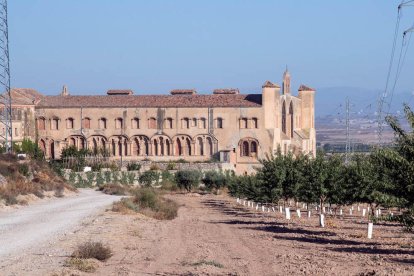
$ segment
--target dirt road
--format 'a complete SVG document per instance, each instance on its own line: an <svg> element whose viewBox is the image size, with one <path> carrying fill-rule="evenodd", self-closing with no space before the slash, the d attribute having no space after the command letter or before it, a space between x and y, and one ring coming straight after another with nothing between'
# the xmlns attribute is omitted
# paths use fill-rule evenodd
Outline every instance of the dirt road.
<svg viewBox="0 0 414 276"><path fill-rule="evenodd" d="M104 242L112 248L114 255L106 262L96 262L98 269L93 275L413 275L412 268L414 261L414 241L411 234L404 233L400 227L391 225L375 225L375 238L369 241L364 237L366 224L352 217L333 221L327 220L327 228L322 229L317 226L317 218L293 218L288 224L279 213L262 213L236 205L233 199L223 196L206 195L202 196L196 194L188 195L179 194L169 196L181 205L177 219L170 221L159 221L139 215L121 215L110 211L104 212L83 226L74 234L62 238L51 247L44 249L37 255L31 255L30 263L24 260L4 270L5 275L92 275L62 266L65 260L79 243L91 240Z"/></svg>
<svg viewBox="0 0 414 276"><path fill-rule="evenodd" d="M20 258L25 254L32 251L37 251L39 247L42 247L52 242L58 237L69 233L84 220L88 220L92 216L100 212L105 207L110 206L113 201L119 200L119 197L106 195L100 192L89 189L80 189L79 193L69 197L36 202L31 205L21 208L0 213L0 270L5 267L19 261Z"/></svg>

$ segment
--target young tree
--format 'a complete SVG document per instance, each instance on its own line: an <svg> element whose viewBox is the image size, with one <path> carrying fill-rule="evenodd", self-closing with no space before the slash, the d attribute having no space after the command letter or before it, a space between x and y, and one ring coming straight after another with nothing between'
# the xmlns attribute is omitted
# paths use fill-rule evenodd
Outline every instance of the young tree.
<svg viewBox="0 0 414 276"><path fill-rule="evenodd" d="M307 188L309 189L308 194L309 199L314 199L312 200L318 201L321 207L323 206L328 195L329 189L327 182L329 178L329 170L328 163L325 159L323 152L318 152L315 158L309 158L304 164L304 172L305 182L308 182ZM303 195L303 191L301 194ZM322 207L321 210L322 213Z"/></svg>
<svg viewBox="0 0 414 276"><path fill-rule="evenodd" d="M257 176L258 184L259 192L258 190L259 196L254 200L258 201L262 201L272 203L279 201L282 195L283 190L282 185L285 180L286 176L286 170L285 165L284 158L279 149L278 152L273 156L269 157L268 155L266 159L261 160L262 168L258 169Z"/></svg>
<svg viewBox="0 0 414 276"><path fill-rule="evenodd" d="M192 188L198 186L200 181L201 175L202 174L198 171L192 170L184 170L176 172L175 177L175 181L180 189L184 188L188 191L186 192L191 192Z"/></svg>
<svg viewBox="0 0 414 276"><path fill-rule="evenodd" d="M404 104L404 110L406 119L411 129L406 131L400 124L397 118L390 116L386 118L387 121L393 130L396 137L395 142L392 148L379 150L373 157L374 161L381 166L381 170L385 179L387 184L385 192L393 197L389 197L394 204L394 205L405 209L404 215L395 217L411 230L414 226L414 114L410 107L406 104Z"/></svg>

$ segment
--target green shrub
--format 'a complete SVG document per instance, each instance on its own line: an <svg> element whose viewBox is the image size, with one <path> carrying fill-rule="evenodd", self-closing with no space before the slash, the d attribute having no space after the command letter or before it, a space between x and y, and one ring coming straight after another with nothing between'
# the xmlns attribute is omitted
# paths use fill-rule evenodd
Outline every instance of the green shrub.
<svg viewBox="0 0 414 276"><path fill-rule="evenodd" d="M105 179L102 173L103 172L98 172L96 176L96 185L99 186L103 185L105 183Z"/></svg>
<svg viewBox="0 0 414 276"><path fill-rule="evenodd" d="M139 180L140 184L141 184L148 187L154 184L157 184L159 180L159 174L158 172L153 170L148 170L150 171L145 171L144 173L140 175Z"/></svg>
<svg viewBox="0 0 414 276"><path fill-rule="evenodd" d="M226 177L222 172L212 171L207 171L204 176L202 180L203 184L205 185L208 190L215 189L220 189L220 188L225 186L226 184Z"/></svg>
<svg viewBox="0 0 414 276"><path fill-rule="evenodd" d="M123 185L128 185L128 176L127 172L122 172L121 174L121 178L120 183Z"/></svg>
<svg viewBox="0 0 414 276"><path fill-rule="evenodd" d="M170 163L169 161L166 167L166 170L175 170L176 168L176 164L175 163L170 161Z"/></svg>
<svg viewBox="0 0 414 276"><path fill-rule="evenodd" d="M20 164L18 168L19 173L22 174L22 175L27 177L29 174L30 170L28 165L26 164Z"/></svg>
<svg viewBox="0 0 414 276"><path fill-rule="evenodd" d="M76 178L77 174L73 171L71 171L69 175L69 179L68 180L71 184L75 185L76 183Z"/></svg>
<svg viewBox="0 0 414 276"><path fill-rule="evenodd" d="M90 172L86 172L87 181L87 185L89 186L93 186L93 184L95 177L95 173L91 171Z"/></svg>
<svg viewBox="0 0 414 276"><path fill-rule="evenodd" d="M198 187L200 181L201 175L202 174L198 171L192 170L184 170L176 172L175 177L175 181L180 189L186 189L190 193L193 188Z"/></svg>
<svg viewBox="0 0 414 276"><path fill-rule="evenodd" d="M119 183L119 172L117 171L113 171L112 175L113 181L113 183Z"/></svg>
<svg viewBox="0 0 414 276"><path fill-rule="evenodd" d="M112 182L112 172L110 171L105 171L105 182L108 183Z"/></svg>
<svg viewBox="0 0 414 276"><path fill-rule="evenodd" d="M128 177L128 183L129 185L133 185L135 180L135 174L131 172L132 173L128 173L127 179Z"/></svg>
<svg viewBox="0 0 414 276"><path fill-rule="evenodd" d="M139 164L134 162L132 163L128 163L127 166L127 170L130 171L139 171L141 168L141 164Z"/></svg>

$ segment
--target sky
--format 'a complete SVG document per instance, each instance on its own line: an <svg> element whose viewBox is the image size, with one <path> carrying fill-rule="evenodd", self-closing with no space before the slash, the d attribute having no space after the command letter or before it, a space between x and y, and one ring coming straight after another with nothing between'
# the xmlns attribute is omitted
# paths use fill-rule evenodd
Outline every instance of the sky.
<svg viewBox="0 0 414 276"><path fill-rule="evenodd" d="M356 87L370 89L384 89L387 74L399 0L298 0L294 1L262 0L206 0L202 1L186 0L163 1L159 0L14 0L8 1L11 79L12 87L32 88L49 95L58 94L65 83L71 94L105 94L108 89L132 89L137 94L165 94L172 89L183 88L194 88L201 93L209 93L216 88L238 88L245 93L259 93L264 82L268 80L281 84L283 72L287 65L292 76L292 85L295 90L302 83L314 88L341 87ZM414 91L414 40L409 46L403 69L397 87L397 91ZM411 27L414 21L414 6L403 9L398 37L401 41L403 31Z"/></svg>

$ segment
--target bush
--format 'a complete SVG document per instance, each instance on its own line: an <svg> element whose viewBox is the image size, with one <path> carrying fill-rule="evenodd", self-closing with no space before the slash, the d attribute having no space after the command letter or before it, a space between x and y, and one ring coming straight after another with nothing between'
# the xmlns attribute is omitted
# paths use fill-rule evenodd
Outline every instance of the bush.
<svg viewBox="0 0 414 276"><path fill-rule="evenodd" d="M26 164L20 164L18 169L19 173L23 175L24 176L28 176L30 171L29 168L30 167Z"/></svg>
<svg viewBox="0 0 414 276"><path fill-rule="evenodd" d="M139 176L139 180L140 184L141 184L148 187L154 184L157 184L159 180L159 174L158 172L153 170L145 171L145 172Z"/></svg>
<svg viewBox="0 0 414 276"><path fill-rule="evenodd" d="M127 213L126 210L132 210L141 213L145 215L156 219L163 220L167 219L169 220L174 218L177 216L178 206L174 201L167 199L163 198L157 191L152 188L139 188L134 191L134 195L132 198L126 199L125 198L118 202L113 205L113 211L122 212Z"/></svg>
<svg viewBox="0 0 414 276"><path fill-rule="evenodd" d="M127 170L130 171L139 171L141 168L141 164L135 163L128 163L127 166Z"/></svg>
<svg viewBox="0 0 414 276"><path fill-rule="evenodd" d="M159 166L157 164L153 164L150 166L150 170L155 171L160 170Z"/></svg>
<svg viewBox="0 0 414 276"><path fill-rule="evenodd" d="M178 187L176 183L172 181L168 180L163 180L161 184L161 189L167 191L177 191L178 189Z"/></svg>
<svg viewBox="0 0 414 276"><path fill-rule="evenodd" d="M72 255L73 258L85 259L89 259L93 258L102 261L104 261L108 259L112 256L112 251L109 247L104 245L100 242L86 242L86 243L79 245L77 249Z"/></svg>
<svg viewBox="0 0 414 276"><path fill-rule="evenodd" d="M98 190L101 191L106 194L113 195L126 195L128 192L128 188L125 187L125 186L117 184L107 184L100 186Z"/></svg>
<svg viewBox="0 0 414 276"><path fill-rule="evenodd" d="M226 186L226 177L223 173L215 171L207 171L204 176L202 180L203 184L205 185L208 190L215 189L219 189L222 187Z"/></svg>
<svg viewBox="0 0 414 276"><path fill-rule="evenodd" d="M189 192L191 192L192 188L197 187L198 187L200 181L201 175L202 174L198 171L192 170L184 170L176 172L175 177L175 181L180 189L185 189Z"/></svg>
<svg viewBox="0 0 414 276"><path fill-rule="evenodd" d="M176 168L176 164L173 162L168 162L167 167L166 165L166 170L175 170Z"/></svg>

